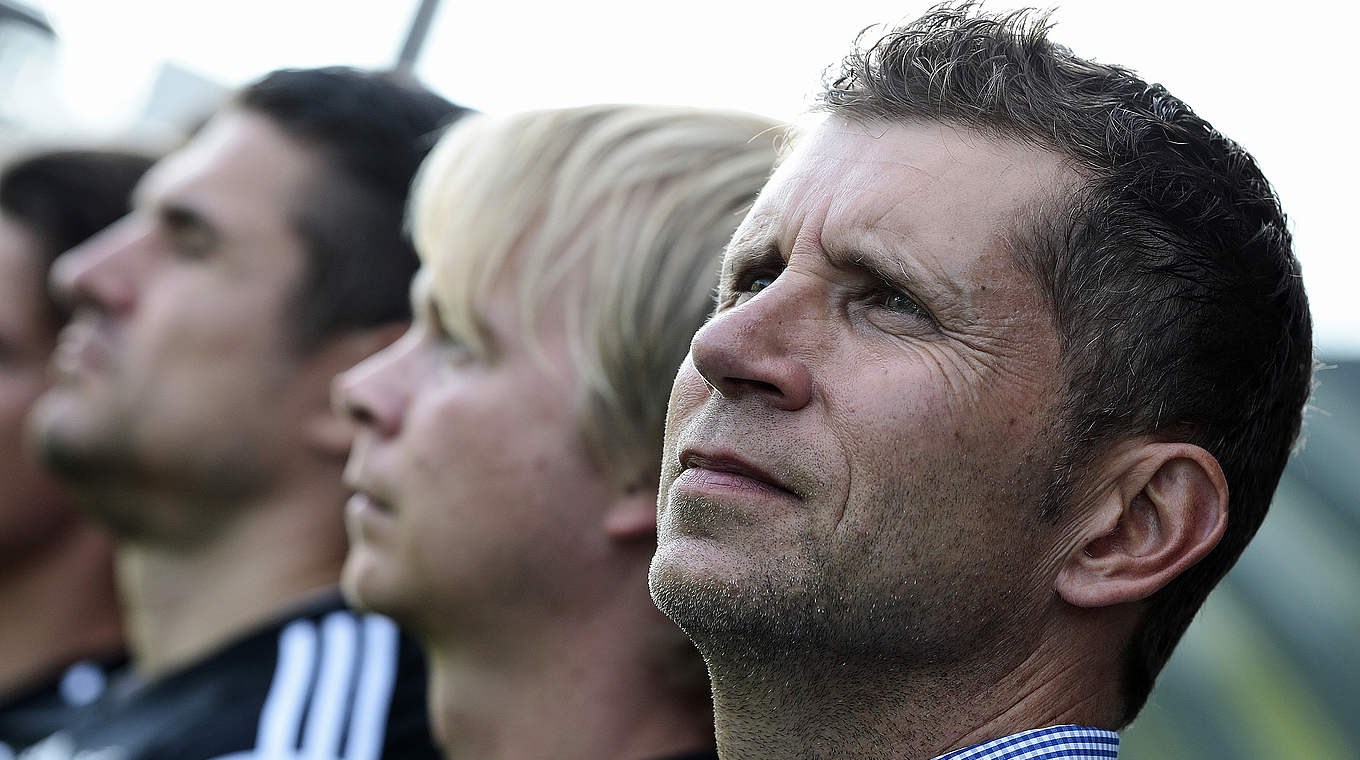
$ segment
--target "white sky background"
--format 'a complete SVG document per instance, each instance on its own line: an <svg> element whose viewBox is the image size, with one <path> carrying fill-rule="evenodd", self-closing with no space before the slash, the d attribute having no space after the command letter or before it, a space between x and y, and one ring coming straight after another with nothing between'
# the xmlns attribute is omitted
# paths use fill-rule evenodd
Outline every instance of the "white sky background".
<svg viewBox="0 0 1360 760"><path fill-rule="evenodd" d="M1151 81L1160 82L1252 152L1275 184L1289 213L1316 320L1318 346L1325 357L1360 356L1360 307L1352 291L1360 276L1351 224L1354 180L1360 172L1355 150L1353 34L1360 23L1358 4L1335 2L1268 3L1188 0L1069 0L1057 3L1055 38L1084 55L1132 67ZM417 71L430 86L461 103L492 112L595 102L660 102L747 109L790 120L802 114L824 68L844 54L856 33L870 24L910 17L930 4L919 0L831 0L821 3L792 0L576 0L443 0ZM394 61L417 1L397 0L28 0L45 11L63 40L58 81L70 126L87 131L117 132L139 113L158 63L166 59L233 87L276 67L334 64L385 66ZM995 0L988 7L999 9L1024 5L1023 0Z"/></svg>

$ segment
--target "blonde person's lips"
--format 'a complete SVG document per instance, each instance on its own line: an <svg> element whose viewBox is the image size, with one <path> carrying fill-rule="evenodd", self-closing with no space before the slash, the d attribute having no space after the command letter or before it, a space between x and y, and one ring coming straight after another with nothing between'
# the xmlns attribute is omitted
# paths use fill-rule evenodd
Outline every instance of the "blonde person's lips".
<svg viewBox="0 0 1360 760"><path fill-rule="evenodd" d="M388 530L391 523L395 522L396 515L390 504L360 489L347 500L345 511L345 523L352 540L372 540L375 536L375 532Z"/></svg>

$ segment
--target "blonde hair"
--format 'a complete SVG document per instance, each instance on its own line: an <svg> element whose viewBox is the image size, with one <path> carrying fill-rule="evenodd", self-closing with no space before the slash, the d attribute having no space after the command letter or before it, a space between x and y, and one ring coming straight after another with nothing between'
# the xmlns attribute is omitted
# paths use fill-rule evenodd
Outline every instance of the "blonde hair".
<svg viewBox="0 0 1360 760"><path fill-rule="evenodd" d="M443 136L418 174L409 211L412 233L445 327L478 355L494 358L495 347L482 317L494 285L509 284L532 346L545 303L562 304L561 318L579 391L579 421L585 444L611 482L620 489L655 486L665 413L672 380L694 334L710 311L724 246L774 167L781 128L776 122L747 114L640 105L603 105L464 119Z"/></svg>

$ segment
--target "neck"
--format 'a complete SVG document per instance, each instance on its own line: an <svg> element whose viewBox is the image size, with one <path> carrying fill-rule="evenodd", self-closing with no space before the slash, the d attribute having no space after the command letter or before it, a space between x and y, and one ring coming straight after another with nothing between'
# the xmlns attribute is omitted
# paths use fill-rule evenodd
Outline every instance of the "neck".
<svg viewBox="0 0 1360 760"><path fill-rule="evenodd" d="M84 523L75 521L61 537L17 567L9 567L0 579L0 610L11 611L0 616L0 694L8 694L35 684L80 658L115 654L122 646L122 636L112 579L109 539Z"/></svg>
<svg viewBox="0 0 1360 760"><path fill-rule="evenodd" d="M337 476L336 485L264 500L237 511L232 520L217 527L211 538L188 547L154 542L123 541L117 548L116 565L123 596L128 644L134 666L143 677L154 678L202 659L224 645L274 619L337 583L346 549L339 517L342 503Z"/></svg>
<svg viewBox="0 0 1360 760"><path fill-rule="evenodd" d="M713 678L715 721L719 753L724 760L840 758L933 758L953 750L1029 729L1065 724L1113 728L1118 721L1117 653L1109 638L1041 635L1029 651L979 652L967 661L932 670L906 664L891 665L874 656L858 662L825 652L792 660L759 653L709 660ZM1077 624L1090 635L1110 626L1090 620Z"/></svg>
<svg viewBox="0 0 1360 760"><path fill-rule="evenodd" d="M674 672L659 654L674 629L651 604L646 592L644 561L639 572L620 573L629 582L599 591L605 606L590 609L558 610L549 618L498 626L501 634L459 638L456 634L425 641L430 670L430 700L435 731L446 757L494 760L503 758L552 757L560 760L612 758L635 760L693 752L713 745L710 713L705 699L682 696L674 686Z"/></svg>

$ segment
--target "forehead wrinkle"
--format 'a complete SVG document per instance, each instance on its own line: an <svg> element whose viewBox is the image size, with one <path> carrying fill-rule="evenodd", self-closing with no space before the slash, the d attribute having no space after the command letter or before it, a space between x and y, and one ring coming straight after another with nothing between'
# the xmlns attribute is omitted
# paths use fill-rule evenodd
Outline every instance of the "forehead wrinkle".
<svg viewBox="0 0 1360 760"><path fill-rule="evenodd" d="M971 283L948 272L930 252L906 230L885 223L886 219L899 209L909 204L908 200L898 199L888 208L866 220L829 218L822 232L821 248L832 266L841 269L854 269L867 273L876 279L900 287L925 300L926 304L937 317L954 319L973 319L977 317Z"/></svg>

